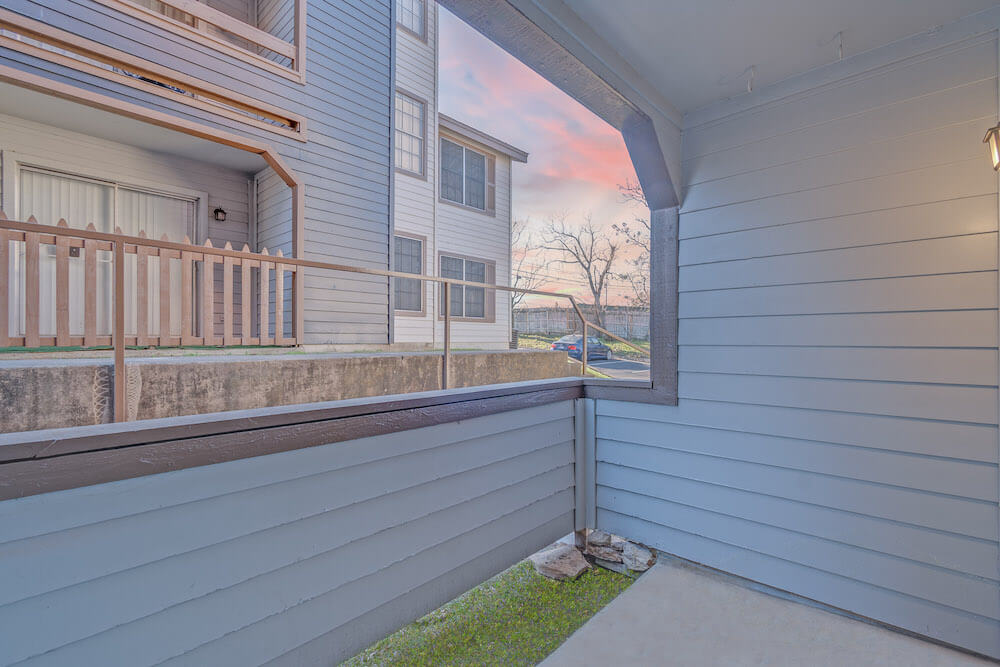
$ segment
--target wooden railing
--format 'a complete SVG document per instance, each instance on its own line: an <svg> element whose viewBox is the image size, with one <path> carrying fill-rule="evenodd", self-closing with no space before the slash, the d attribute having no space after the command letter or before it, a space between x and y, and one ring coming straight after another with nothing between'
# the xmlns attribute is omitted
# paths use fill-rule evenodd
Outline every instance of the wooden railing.
<svg viewBox="0 0 1000 667"><path fill-rule="evenodd" d="M299 269L286 263L280 250L273 257L266 252L234 251L229 244L218 250L208 241L202 246L136 236L101 233L91 224L85 229L71 229L63 219L54 227L39 225L32 216L26 223L8 222L0 211L0 274L5 288L0 291L0 346L34 348L48 346L107 347L119 340L125 345L145 347L297 345L299 332L285 331L286 277ZM10 331L10 292L8 285L14 254L23 255L23 268L19 271L23 284L23 331ZM110 251L113 279L104 285L114 321L108 333L98 328L98 300L102 298L97 266ZM43 251L51 256L54 247L54 302L47 313L43 313L40 290ZM82 330L71 327L70 299L82 292ZM71 265L83 270L83 286L70 285ZM126 331L125 310L134 312L134 329ZM132 280L125 284L126 256L134 257L130 272ZM48 332L40 329L43 314L54 324ZM158 323L151 322L151 302L156 305ZM234 298L234 284L240 284L238 304ZM216 277L216 266L221 266L221 276Z"/></svg>
<svg viewBox="0 0 1000 667"><path fill-rule="evenodd" d="M592 329L649 357L650 351L634 344L587 320L572 294L320 262L301 258L233 250L228 243L221 249L214 248L208 240L204 246L131 236L98 232L91 224L83 230L70 228L63 219L55 226L38 224L32 216L27 222L9 221L0 210L0 271L5 287L11 273L11 241L24 244L25 304L25 336L9 336L9 288L0 289L0 346L31 347L54 345L113 346L115 367L113 394L115 421L126 421L125 346L130 345L209 345L296 345L302 342L300 330L284 335L284 277L308 268L431 282L443 284L444 348L442 352L441 389L450 388L452 316L450 312L451 288L455 285L567 299L580 319L582 332L581 375L587 376L588 336ZM39 326L40 247L54 245L56 266L56 336L40 336ZM96 258L98 250L113 253L113 325L110 337L96 334L96 301L97 297ZM73 335L69 326L69 263L73 249L83 249L85 266L84 291L86 321L83 336ZM126 335L125 255L136 255L136 335ZM151 256L168 260L159 262L160 318L158 333L148 331L149 263ZM170 324L170 260L179 260L181 267L181 335L170 335ZM214 274L214 265L222 265L222 336L214 329L216 280L203 279ZM201 265L201 334L194 334L195 265ZM239 330L234 330L234 270L240 268L241 297ZM251 324L252 300L244 297L258 284L259 331L253 336ZM288 296L290 304L297 304L293 278ZM299 321L293 312L292 322Z"/></svg>

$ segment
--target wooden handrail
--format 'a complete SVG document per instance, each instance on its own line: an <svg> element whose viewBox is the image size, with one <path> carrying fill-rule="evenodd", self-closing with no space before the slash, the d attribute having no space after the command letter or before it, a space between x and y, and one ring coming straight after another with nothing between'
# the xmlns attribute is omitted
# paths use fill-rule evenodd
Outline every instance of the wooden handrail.
<svg viewBox="0 0 1000 667"><path fill-rule="evenodd" d="M296 49L294 45L233 17L223 12L195 0L160 0L161 4L178 10L260 46L290 59L294 60L296 56Z"/></svg>

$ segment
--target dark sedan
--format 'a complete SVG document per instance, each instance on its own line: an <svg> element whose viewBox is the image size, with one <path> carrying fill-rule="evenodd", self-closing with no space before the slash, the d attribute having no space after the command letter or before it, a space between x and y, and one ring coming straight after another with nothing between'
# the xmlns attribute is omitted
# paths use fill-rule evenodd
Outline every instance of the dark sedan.
<svg viewBox="0 0 1000 667"><path fill-rule="evenodd" d="M578 335L569 335L561 338L551 344L551 349L554 350L566 351L569 356L580 361L582 357L582 336ZM588 337L587 342L587 360L602 359L611 359L611 352L610 348L602 343L596 337Z"/></svg>

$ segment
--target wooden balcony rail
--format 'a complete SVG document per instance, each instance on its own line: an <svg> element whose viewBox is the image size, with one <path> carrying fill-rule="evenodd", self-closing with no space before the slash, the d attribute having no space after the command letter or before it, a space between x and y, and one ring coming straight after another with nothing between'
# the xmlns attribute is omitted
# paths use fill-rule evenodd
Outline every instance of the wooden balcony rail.
<svg viewBox="0 0 1000 667"><path fill-rule="evenodd" d="M71 229L63 219L54 227L38 225L32 216L23 230L13 230L0 211L0 273L4 278L5 289L0 290L0 346L34 348L46 346L107 347L120 339L124 345L169 347L198 345L219 346L297 345L298 337L285 331L285 276L293 274L299 269L286 263L280 250L273 257L266 252L233 251L227 242L225 249L215 249L209 240L202 246L169 242L165 237L158 242L147 239L143 233L136 237L98 232L91 223L85 230ZM112 252L112 271L118 276L117 255L120 247L122 257L133 256L130 286L104 286L115 319L110 333L99 332L97 317L101 289L98 274L100 255ZM23 252L23 268L19 271L23 280L23 332L10 331L10 282L13 252ZM41 332L42 304L40 289L43 251L52 257L54 248L54 312L46 313L54 323L54 331ZM73 330L70 319L71 265L82 268L82 330ZM135 323L133 331L125 331L124 316L129 293ZM151 301L159 318L155 330L150 320ZM234 286L238 272L239 302L234 300ZM179 302L179 314L173 322L171 313ZM259 303L254 314L254 289ZM221 276L217 276L216 266L221 266Z"/></svg>
<svg viewBox="0 0 1000 667"><path fill-rule="evenodd" d="M25 336L9 336L9 288L0 289L0 346L28 348L53 345L114 346L114 421L126 420L125 346L230 345L296 345L303 342L299 330L286 337L284 329L284 304L295 303L294 293L285 296L284 277L308 268L443 283L444 348L442 354L442 390L450 387L451 324L450 301L451 286L460 285L488 290L567 299L580 319L582 329L581 374L587 375L587 339L590 328L648 356L650 351L634 344L587 320L572 294L335 264L263 252L236 251L227 243L225 248L214 248L208 240L204 246L123 235L118 228L115 234L99 232L90 224L87 229L70 228L63 219L56 226L39 224L32 216L26 222L10 221L0 210L0 274L7 284L11 271L11 242L24 244ZM40 336L40 247L55 246L55 336ZM98 251L113 252L113 324L111 336L97 334L96 320L98 289L96 265ZM85 326L82 336L69 330L69 260L78 256L81 248L84 255ZM136 256L136 334L125 334L125 255ZM214 266L222 264L222 336L218 335L217 279L201 281L201 323L199 335L195 335L195 267L200 265L202 277L215 275ZM171 260L179 260L181 265L181 334L171 335ZM158 331L149 331L150 257L158 257L159 323ZM234 272L240 270L240 329L234 329ZM255 283L258 287L258 331L253 336L251 295Z"/></svg>

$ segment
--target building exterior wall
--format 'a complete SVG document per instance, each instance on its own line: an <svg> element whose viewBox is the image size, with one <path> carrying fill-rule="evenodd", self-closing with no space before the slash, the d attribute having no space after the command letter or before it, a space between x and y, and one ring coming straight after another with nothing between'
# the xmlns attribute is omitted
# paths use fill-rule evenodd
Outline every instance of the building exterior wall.
<svg viewBox="0 0 1000 667"><path fill-rule="evenodd" d="M574 529L574 400L563 401L424 427L0 502L0 641L4 663L128 666L163 664L230 665L265 664L338 664L380 637L413 620Z"/></svg>
<svg viewBox="0 0 1000 667"><path fill-rule="evenodd" d="M597 526L693 560L983 654L1000 657L998 560L997 305L997 180L980 142L985 129L997 123L997 27L967 21L815 71L744 100L730 101L686 116L683 142L686 195L680 212L679 403L676 407L597 401Z"/></svg>
<svg viewBox="0 0 1000 667"><path fill-rule="evenodd" d="M309 0L307 7L306 75L304 84L271 72L209 46L89 0L14 0L3 7L77 35L302 115L309 121L307 142L169 100L160 96L11 50L0 49L0 64L75 85L85 90L123 100L210 126L230 130L267 142L303 180L305 197L304 244L306 258L383 269L388 269L390 181L390 135L392 9L390 0ZM330 290L330 277L312 269L305 272L304 343L388 343L388 285L385 279L354 280L339 289ZM292 252L290 237L282 248L287 256Z"/></svg>
<svg viewBox="0 0 1000 667"><path fill-rule="evenodd" d="M437 121L438 6L436 2L427 0L426 39L421 39L406 29L397 28L396 77L397 90L425 103L425 146L424 175L414 175L397 169L395 177L394 230L399 235L420 238L424 244L424 269L426 275L439 275L439 254L444 253L481 260L494 264L497 284L509 284L510 267L511 175L512 163L509 157L460 135L439 128ZM468 145L496 158L496 208L495 215L441 201L438 187L439 169L437 157L441 135ZM426 347L441 347L443 340L443 328L438 285L426 282L423 287L424 308L422 314L413 315L397 311L394 322L394 342ZM452 345L470 348L499 349L508 347L510 328L509 296L505 293L496 292L495 315L482 322L455 322L452 327Z"/></svg>

